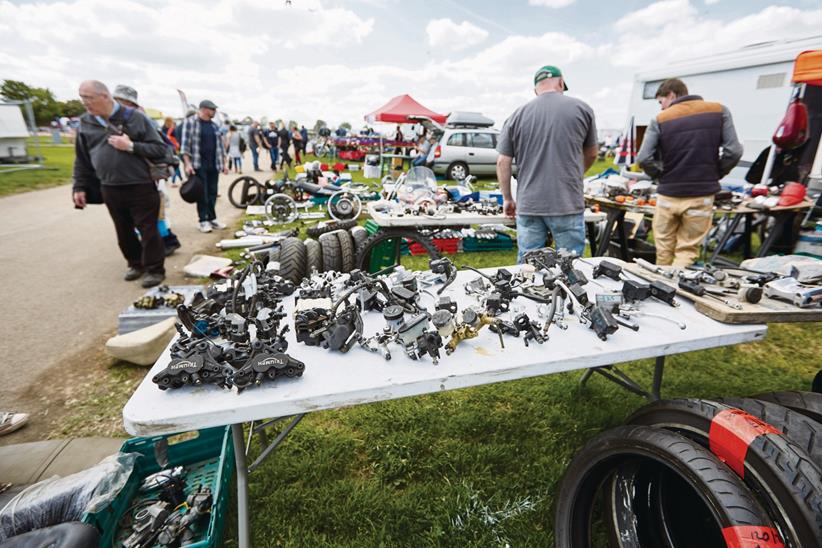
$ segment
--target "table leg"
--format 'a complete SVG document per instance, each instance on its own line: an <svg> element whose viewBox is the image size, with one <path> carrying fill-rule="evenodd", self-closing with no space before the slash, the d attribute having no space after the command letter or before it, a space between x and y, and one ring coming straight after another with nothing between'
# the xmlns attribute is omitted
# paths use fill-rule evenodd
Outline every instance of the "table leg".
<svg viewBox="0 0 822 548"><path fill-rule="evenodd" d="M723 234L707 264L713 264L727 243L728 240L738 226L742 218L742 215L736 214Z"/></svg>
<svg viewBox="0 0 822 548"><path fill-rule="evenodd" d="M778 213L773 215L774 219L774 226L760 247L756 255L757 258L765 257L768 253L769 250L772 245L783 233L788 220L792 213Z"/></svg>
<svg viewBox="0 0 822 548"><path fill-rule="evenodd" d="M647 391L625 373L616 368L616 366L612 365L590 368L584 371L579 381L581 385L585 385L588 379L595 373L631 392L652 401L656 401L661 399L661 388L663 377L665 356L660 356L656 358L653 378L651 390Z"/></svg>
<svg viewBox="0 0 822 548"><path fill-rule="evenodd" d="M613 233L614 224L620 214L618 210L609 209L607 213L606 224L602 234L596 251L592 256L604 256L607 252L611 237Z"/></svg>
<svg viewBox="0 0 822 548"><path fill-rule="evenodd" d="M593 256L597 248L597 243L595 235L595 230L596 224L592 222L585 222L586 230L590 248L590 251Z"/></svg>
<svg viewBox="0 0 822 548"><path fill-rule="evenodd" d="M618 236L620 244L621 259L626 262L631 262L630 253L627 238L625 223L624 219L625 215L625 211L620 211L620 214L617 219Z"/></svg>
<svg viewBox="0 0 822 548"><path fill-rule="evenodd" d="M747 213L743 215L745 216L744 234L744 239L743 246L744 244L743 255L746 260L751 257L751 252L753 224L753 214Z"/></svg>
<svg viewBox="0 0 822 548"><path fill-rule="evenodd" d="M250 546L249 537L248 492L248 470L246 464L246 459L245 446L243 432L243 424L231 424L233 443L234 447L237 479L237 503L238 543L239 548L247 548Z"/></svg>

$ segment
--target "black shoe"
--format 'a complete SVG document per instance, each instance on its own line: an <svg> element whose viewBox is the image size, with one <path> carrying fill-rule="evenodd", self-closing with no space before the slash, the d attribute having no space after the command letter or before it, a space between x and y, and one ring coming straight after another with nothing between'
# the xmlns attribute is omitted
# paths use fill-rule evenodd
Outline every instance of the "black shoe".
<svg viewBox="0 0 822 548"><path fill-rule="evenodd" d="M143 288L149 288L158 285L163 282L164 278L164 274L154 273L148 273L144 278L141 284Z"/></svg>
<svg viewBox="0 0 822 548"><path fill-rule="evenodd" d="M143 275L144 271L142 268L129 267L124 276L124 281L131 281L139 279Z"/></svg>

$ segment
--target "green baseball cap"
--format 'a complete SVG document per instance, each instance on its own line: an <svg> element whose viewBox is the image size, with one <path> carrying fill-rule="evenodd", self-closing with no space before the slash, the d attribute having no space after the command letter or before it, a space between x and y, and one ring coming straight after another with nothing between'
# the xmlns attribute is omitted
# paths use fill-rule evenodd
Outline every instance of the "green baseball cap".
<svg viewBox="0 0 822 548"><path fill-rule="evenodd" d="M561 70L557 67L548 65L542 67L535 73L534 80L534 84L535 86L544 79L558 77L563 77ZM568 89L567 85L564 81L564 90L567 91Z"/></svg>

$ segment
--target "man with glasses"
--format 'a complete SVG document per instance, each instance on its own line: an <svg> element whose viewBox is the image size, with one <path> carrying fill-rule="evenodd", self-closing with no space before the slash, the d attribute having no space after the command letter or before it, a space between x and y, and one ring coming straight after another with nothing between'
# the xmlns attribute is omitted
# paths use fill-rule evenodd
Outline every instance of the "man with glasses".
<svg viewBox="0 0 822 548"><path fill-rule="evenodd" d="M126 112L125 108L114 101L107 87L99 81L90 80L82 83L79 90L80 97L87 112L82 115L75 145L76 151L73 174L73 201L76 209L84 209L91 194L96 194L97 187L115 225L119 247L128 265L124 278L128 281L136 280L145 274L141 285L147 288L160 284L164 278L164 245L157 226L160 198L146 160L163 160L166 154L166 145L150 120L139 111ZM139 239L134 229L140 232Z"/></svg>

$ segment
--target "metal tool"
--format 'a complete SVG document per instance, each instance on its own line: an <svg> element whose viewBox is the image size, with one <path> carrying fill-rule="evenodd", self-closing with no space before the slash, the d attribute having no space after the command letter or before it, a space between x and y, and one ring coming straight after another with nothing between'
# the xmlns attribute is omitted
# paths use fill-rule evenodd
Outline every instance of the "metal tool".
<svg viewBox="0 0 822 548"><path fill-rule="evenodd" d="M741 310L742 308L741 304L730 301L707 291L704 287L695 282L684 279L680 279L678 287L684 291L693 295L703 297L709 297L737 310Z"/></svg>
<svg viewBox="0 0 822 548"><path fill-rule="evenodd" d="M653 264L643 259L639 258L635 258L634 262L644 269L671 279L675 277L674 271L665 269L659 266Z"/></svg>

